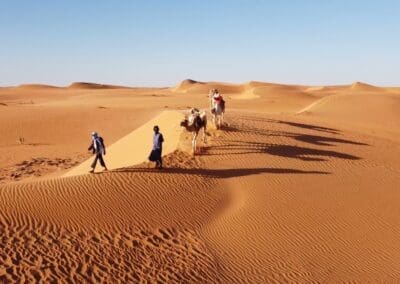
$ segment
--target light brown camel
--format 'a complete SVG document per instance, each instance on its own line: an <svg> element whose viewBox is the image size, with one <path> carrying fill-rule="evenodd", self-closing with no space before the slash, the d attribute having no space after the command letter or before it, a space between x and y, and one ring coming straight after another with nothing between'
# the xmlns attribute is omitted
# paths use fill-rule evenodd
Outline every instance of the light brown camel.
<svg viewBox="0 0 400 284"><path fill-rule="evenodd" d="M197 149L197 138L201 129L203 130L203 141L204 145L207 141L206 142L206 137L207 117L205 111L201 111L201 113L198 109L194 108L191 108L189 115L179 124L183 127L189 132L193 132L192 147L192 153L196 155Z"/></svg>

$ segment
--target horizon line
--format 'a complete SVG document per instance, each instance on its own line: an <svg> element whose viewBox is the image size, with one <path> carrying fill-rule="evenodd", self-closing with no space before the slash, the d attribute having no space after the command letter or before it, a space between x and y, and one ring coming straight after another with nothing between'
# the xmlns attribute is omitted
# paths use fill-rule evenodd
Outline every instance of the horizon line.
<svg viewBox="0 0 400 284"><path fill-rule="evenodd" d="M354 81L345 83L327 84L311 84L295 83L268 81L264 81L254 80L238 82L222 81L203 81L187 78L173 85L167 86L160 86L138 85L131 85L108 83L104 83L89 81L74 81L66 85L60 85L43 82L31 82L23 83L16 85L0 85L0 88L15 88L27 86L47 87L54 88L67 88L72 87L79 84L86 85L95 85L106 88L108 87L117 88L154 88L158 89L171 88L178 86L186 81L193 83L210 84L223 84L242 85L252 83L257 83L272 84L294 86L319 87L324 87L349 86L358 83L365 84L377 87L384 87L388 88L393 87L400 87L397 85L382 85L372 84L368 82L364 81Z"/></svg>

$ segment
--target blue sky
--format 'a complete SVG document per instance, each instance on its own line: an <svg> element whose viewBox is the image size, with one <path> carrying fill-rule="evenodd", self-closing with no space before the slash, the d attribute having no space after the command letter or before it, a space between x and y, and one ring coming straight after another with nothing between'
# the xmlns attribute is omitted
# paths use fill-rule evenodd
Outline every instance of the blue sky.
<svg viewBox="0 0 400 284"><path fill-rule="evenodd" d="M171 86L186 78L206 81L246 82L250 80L317 85L337 84L363 81L380 85L400 85L400 1L394 0L264 0L150 0L146 1L102 0L0 0L0 86L15 85L23 83L45 83L57 85L66 85L75 81L85 81L136 86Z"/></svg>

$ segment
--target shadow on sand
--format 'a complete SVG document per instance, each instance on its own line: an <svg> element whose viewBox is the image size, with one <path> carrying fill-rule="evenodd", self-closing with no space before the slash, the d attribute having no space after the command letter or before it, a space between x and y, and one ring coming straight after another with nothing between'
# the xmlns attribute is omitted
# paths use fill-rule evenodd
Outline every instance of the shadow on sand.
<svg viewBox="0 0 400 284"><path fill-rule="evenodd" d="M245 120L262 122L269 123L273 123L286 124L286 125L295 127L300 128L322 132L334 134L339 134L340 130L332 128L324 127L316 125L302 123L286 121L281 120L277 120L265 118L246 116L242 116L241 118Z"/></svg>
<svg viewBox="0 0 400 284"><path fill-rule="evenodd" d="M284 124L295 127L306 129L313 130L321 132L329 133L334 134L339 134L340 132L340 131L336 129L330 128L314 125L301 123L293 122L278 120L269 120L269 122Z"/></svg>
<svg viewBox="0 0 400 284"><path fill-rule="evenodd" d="M358 160L362 158L356 156L331 150L326 150L302 147L291 145L270 144L257 142L244 141L228 140L228 144L211 146L212 147L206 147L204 155L235 155L244 154L261 153L290 158L295 158L304 161L326 161L326 158L336 158L352 160Z"/></svg>
<svg viewBox="0 0 400 284"><path fill-rule="evenodd" d="M360 160L361 158L357 156L327 149L318 149L293 145L276 144L251 141L234 140L224 139L218 139L222 144L203 147L202 156L223 155L266 154L305 161L326 161L330 158L344 159L349 160ZM323 171L310 171L287 168L248 168L214 169L190 168L180 168L174 167L161 170L146 168L133 167L114 170L113 172L122 172L126 173L143 172L158 172L176 174L198 175L211 178L227 178L261 174L317 174L326 175L332 173ZM330 137L283 131L270 130L249 126L239 128L229 124L224 124L221 130L227 133L234 132L251 135L273 136L277 136L289 138L314 145L331 147L340 144L349 144L367 146L369 144L334 137ZM267 123L278 123L300 128L333 134L340 134L339 130L325 127L307 124L276 120L250 117L241 117L242 119L257 120Z"/></svg>
<svg viewBox="0 0 400 284"><path fill-rule="evenodd" d="M305 135L295 135L292 137L296 140L316 145L327 146L335 146L334 142L335 143L350 144L356 145L369 146L369 145L365 143L359 142L343 139L327 137L314 135L307 135L303 134Z"/></svg>
<svg viewBox="0 0 400 284"><path fill-rule="evenodd" d="M329 172L319 171L307 171L294 169L284 168L252 168L230 169L212 169L190 168L179 168L173 167L171 168L165 168L161 170L148 168L124 168L111 171L114 172L119 172L130 173L141 172L139 173L148 172L152 172L150 173L158 172L174 174L180 174L197 175L210 178L224 178L239 177L251 175L270 173L271 174L330 174Z"/></svg>
<svg viewBox="0 0 400 284"><path fill-rule="evenodd" d="M221 140L224 144L207 147L204 155L216 155L261 153L290 158L295 158L304 161L326 161L326 158L336 158L352 160L358 160L362 158L353 155L326 149L318 149L294 145L275 144L246 141L230 140ZM368 144L341 138L307 134L259 128L252 126L246 126L242 129L231 125L225 125L223 130L227 132L241 133L248 134L250 138L251 135L271 137L283 137L318 146L324 146L333 147L342 144L348 144L364 146L369 146ZM328 134L339 134L340 130L315 125L276 120L245 116L240 118L245 120L258 121L266 123L278 123L300 128L322 132Z"/></svg>
<svg viewBox="0 0 400 284"><path fill-rule="evenodd" d="M246 129L240 129L230 125L225 125L222 130L229 132L245 133L251 135L260 135L270 137L286 137L294 139L298 141L305 142L311 144L323 146L336 146L335 143L340 144L340 143L345 144L349 144L365 146L369 146L368 144L360 142L344 139L339 138L316 135L303 134L291 132L283 131L269 130L261 129L253 127L246 127Z"/></svg>

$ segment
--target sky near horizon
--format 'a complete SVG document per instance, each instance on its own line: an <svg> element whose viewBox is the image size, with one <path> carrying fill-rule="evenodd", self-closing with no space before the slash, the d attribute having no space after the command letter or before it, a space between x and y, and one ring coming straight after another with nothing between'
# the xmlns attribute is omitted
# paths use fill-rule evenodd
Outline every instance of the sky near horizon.
<svg viewBox="0 0 400 284"><path fill-rule="evenodd" d="M0 0L0 87L27 83L41 83L64 86L76 81L83 81L132 86L172 86L187 78L203 81L245 82L251 80L312 85L348 84L357 80L384 86L400 86L400 1L394 0L264 0L151 0L145 1L111 0Z"/></svg>

